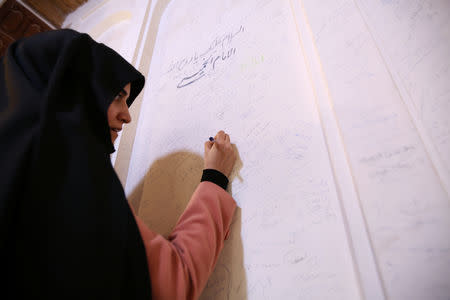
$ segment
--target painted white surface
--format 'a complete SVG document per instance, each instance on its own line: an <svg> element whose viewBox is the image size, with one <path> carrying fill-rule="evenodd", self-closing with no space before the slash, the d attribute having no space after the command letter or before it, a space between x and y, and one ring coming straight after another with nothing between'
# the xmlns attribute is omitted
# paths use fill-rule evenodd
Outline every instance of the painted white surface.
<svg viewBox="0 0 450 300"><path fill-rule="evenodd" d="M354 257L355 267L359 275L362 295L363 299L385 299L384 291L380 276L378 271L374 253L371 244L370 238L367 231L366 221L362 213L360 205L358 192L354 185L355 182L351 170L348 157L333 107L332 99L329 93L327 82L322 69L320 60L309 23L303 5L300 1L292 1L292 6L295 13L299 32L299 35L305 55L305 60L314 90L323 128L327 143L328 151L332 163L337 189L346 223L347 230L351 238L352 254Z"/></svg>
<svg viewBox="0 0 450 300"><path fill-rule="evenodd" d="M432 159L442 181L444 188L450 193L450 63L448 58L450 51L450 1L445 0L433 1L416 0L412 1L371 1L363 0L358 2L369 29L378 46L403 100L416 124L425 143L429 154Z"/></svg>
<svg viewBox="0 0 450 300"><path fill-rule="evenodd" d="M389 26L391 37L384 40L382 48L373 37L355 1L314 1L303 1L327 82L334 109L349 160L351 169L374 249L387 299L447 299L450 292L450 202L445 187L427 150L430 145L424 143L411 112L405 104L397 84L389 71L397 65L387 65L380 49L391 49L401 41L421 36L414 33L421 29L410 28L406 31ZM419 84L430 94L441 88L432 76L424 76ZM389 14L379 12L375 19L377 25L390 23ZM409 52L412 48L404 47L396 50L415 57L411 61L419 59L422 54L417 51ZM439 53L442 68L448 63L448 53ZM410 6L406 5L396 11L401 14ZM447 29L442 28L440 34L445 36ZM447 6L441 6L442 11L447 10ZM400 1L382 1L396 3ZM439 124L445 127L444 121ZM440 108L446 110L447 105ZM377 11L370 9L372 14Z"/></svg>
<svg viewBox="0 0 450 300"><path fill-rule="evenodd" d="M63 27L73 29L90 34L96 41L104 43L115 50L130 62L134 54L138 36L141 28L146 7L147 7L147 1L141 0L120 1L118 0L103 0L93 1L91 0L80 7L66 18ZM108 27L103 27L102 24L113 24Z"/></svg>
<svg viewBox="0 0 450 300"><path fill-rule="evenodd" d="M130 194L144 178L144 185L140 212L150 205L156 190L154 182L165 175L165 168L158 168L157 161L181 152L188 152L197 157L203 157L203 142L221 128L229 132L240 153L243 165L240 175L243 181L235 180L232 184L233 195L241 210L240 231L232 230L232 235L241 237L242 243L235 239L228 241L202 299L240 299L243 279L248 299L294 299L298 298L321 299L360 299L360 293L320 121L289 1L257 1L212 3L202 0L192 1L178 1L170 3L162 17L149 76L151 79L145 93L129 170L126 191ZM241 246L243 254L243 267L246 278L241 278L233 257ZM183 87L193 75L201 79ZM188 170L179 176L198 176ZM152 225L152 216L141 216ZM187 164L190 157L186 155L185 160L176 164Z"/></svg>

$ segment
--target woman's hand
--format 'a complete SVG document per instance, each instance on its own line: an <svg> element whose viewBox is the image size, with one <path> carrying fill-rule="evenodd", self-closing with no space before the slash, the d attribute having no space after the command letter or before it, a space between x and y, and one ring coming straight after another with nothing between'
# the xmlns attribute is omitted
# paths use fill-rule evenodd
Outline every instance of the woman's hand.
<svg viewBox="0 0 450 300"><path fill-rule="evenodd" d="M208 140L205 144L205 153L204 157L205 165L205 169L214 169L221 172L226 176L229 177L230 175L236 160L236 154L234 149L231 144L229 135L221 130L217 134L214 138L214 142Z"/></svg>

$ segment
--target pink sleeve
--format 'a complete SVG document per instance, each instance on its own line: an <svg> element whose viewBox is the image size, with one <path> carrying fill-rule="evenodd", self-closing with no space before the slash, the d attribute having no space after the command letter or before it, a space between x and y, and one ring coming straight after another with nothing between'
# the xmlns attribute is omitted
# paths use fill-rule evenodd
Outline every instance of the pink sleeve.
<svg viewBox="0 0 450 300"><path fill-rule="evenodd" d="M202 182L198 186L184 212L181 216L170 236L166 239L150 230L137 215L136 220L144 243L148 262L151 281L153 299L198 299L217 261L219 254L223 247L224 241L227 236L236 205L232 197L220 187L210 182Z"/></svg>

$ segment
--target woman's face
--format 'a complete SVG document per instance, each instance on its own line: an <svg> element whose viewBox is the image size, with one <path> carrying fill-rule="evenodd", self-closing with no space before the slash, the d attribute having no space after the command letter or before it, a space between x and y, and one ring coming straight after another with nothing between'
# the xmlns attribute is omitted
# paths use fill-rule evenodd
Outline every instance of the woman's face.
<svg viewBox="0 0 450 300"><path fill-rule="evenodd" d="M118 136L118 134L122 129L123 124L131 122L131 117L129 113L128 107L126 102L128 98L130 93L130 88L131 86L129 82L118 94L110 105L107 112L108 122L110 128L111 138L113 144Z"/></svg>

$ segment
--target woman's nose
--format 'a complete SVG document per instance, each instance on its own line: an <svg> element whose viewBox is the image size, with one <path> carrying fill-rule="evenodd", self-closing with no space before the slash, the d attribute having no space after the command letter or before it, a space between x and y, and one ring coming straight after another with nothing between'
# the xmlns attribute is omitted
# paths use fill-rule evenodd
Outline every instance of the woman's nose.
<svg viewBox="0 0 450 300"><path fill-rule="evenodd" d="M123 108L121 115L120 113L121 121L124 123L129 123L131 122L131 118L128 107L129 106L125 105L124 110Z"/></svg>

